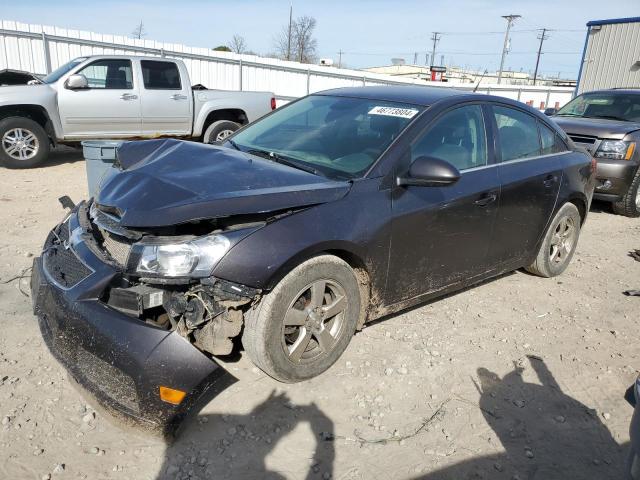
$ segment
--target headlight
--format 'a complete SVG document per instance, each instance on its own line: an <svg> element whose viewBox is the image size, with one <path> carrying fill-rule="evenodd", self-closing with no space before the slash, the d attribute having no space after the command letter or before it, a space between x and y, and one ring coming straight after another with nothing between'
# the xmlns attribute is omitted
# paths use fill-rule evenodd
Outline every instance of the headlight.
<svg viewBox="0 0 640 480"><path fill-rule="evenodd" d="M137 244L139 259L136 272L143 275L170 277L206 277L210 275L213 268L222 257L226 254L230 247L230 240L222 235L209 235L188 242L171 244Z"/></svg>
<svg viewBox="0 0 640 480"><path fill-rule="evenodd" d="M595 153L595 157L599 158L616 159L624 159L629 160L633 155L635 148L635 142L626 142L618 140L603 140Z"/></svg>

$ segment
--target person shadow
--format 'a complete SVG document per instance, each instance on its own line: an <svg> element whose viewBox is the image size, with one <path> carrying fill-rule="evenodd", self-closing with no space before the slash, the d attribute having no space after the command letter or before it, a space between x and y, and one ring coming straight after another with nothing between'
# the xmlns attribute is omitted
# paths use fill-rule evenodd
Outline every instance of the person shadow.
<svg viewBox="0 0 640 480"><path fill-rule="evenodd" d="M623 471L628 445L619 445L599 417L596 411L564 393L542 359L535 356L527 356L528 360L540 383L525 382L523 378L524 367L515 363L513 370L502 378L485 368L477 369L479 384L475 384L481 396L479 406L486 421L498 438L504 449L504 453L476 458L418 477L422 480L454 480L477 479L545 480L618 479L625 478Z"/></svg>
<svg viewBox="0 0 640 480"><path fill-rule="evenodd" d="M334 426L330 418L314 403L303 405L293 404L286 394L273 392L247 414L198 414L185 420L174 440L166 449L163 463L156 478L162 480L188 479L193 480L217 479L278 480L288 478L333 478L334 446ZM287 465L286 470L276 471L268 467L268 457L275 453L280 443L286 443L282 445L287 462L278 457L277 465ZM298 434L293 445L290 439L284 440L295 429ZM305 427L311 432L304 432Z"/></svg>

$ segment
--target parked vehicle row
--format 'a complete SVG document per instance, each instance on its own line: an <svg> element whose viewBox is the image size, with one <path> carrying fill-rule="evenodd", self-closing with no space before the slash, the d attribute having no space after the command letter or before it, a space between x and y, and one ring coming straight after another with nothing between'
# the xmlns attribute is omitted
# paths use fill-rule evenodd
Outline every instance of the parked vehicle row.
<svg viewBox="0 0 640 480"><path fill-rule="evenodd" d="M275 98L271 92L243 92L200 89L193 89L186 67L182 61L176 59L129 56L88 56L74 59L40 80L35 78L29 85L0 87L0 164L12 168L27 168L39 165L46 161L51 146L58 144L73 144L85 139L126 139L164 136L194 139L207 143L221 141L239 128L275 109Z"/></svg>
<svg viewBox="0 0 640 480"><path fill-rule="evenodd" d="M121 172L108 177L97 198L79 204L48 236L43 252L33 263L32 288L34 307L47 345L83 386L106 404L154 428L167 429L174 425L222 372L214 357L231 353L237 336L255 365L282 382L296 382L319 375L337 361L354 334L366 322L521 267L545 278L561 274L570 262L591 203L595 181L595 162L547 117L521 103L498 97L419 87L368 87L333 90L311 95L275 111L227 138L220 147L166 139L124 143L118 153Z"/></svg>

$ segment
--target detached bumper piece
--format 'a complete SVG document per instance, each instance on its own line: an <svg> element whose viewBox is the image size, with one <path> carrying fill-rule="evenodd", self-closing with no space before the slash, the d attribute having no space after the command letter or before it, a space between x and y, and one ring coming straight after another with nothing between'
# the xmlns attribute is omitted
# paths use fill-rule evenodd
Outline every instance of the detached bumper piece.
<svg viewBox="0 0 640 480"><path fill-rule="evenodd" d="M634 412L631 423L630 430L630 434L631 444L628 463L628 468L627 475L630 480L640 480L640 376L633 386L629 388L625 397L634 408Z"/></svg>
<svg viewBox="0 0 640 480"><path fill-rule="evenodd" d="M100 301L101 294L117 273L114 268L97 257L87 243L91 241L79 228L77 214L73 213L67 221L53 231L47 240L43 256L34 259L31 286L34 312L38 317L40 329L46 344L53 355L68 371L74 380L107 410L122 419L155 433L171 435L194 405L205 397L209 399L230 380L230 376L218 365L177 333L156 327L113 308ZM134 300L158 302L153 292L144 289ZM133 312L138 306L129 297L123 301Z"/></svg>

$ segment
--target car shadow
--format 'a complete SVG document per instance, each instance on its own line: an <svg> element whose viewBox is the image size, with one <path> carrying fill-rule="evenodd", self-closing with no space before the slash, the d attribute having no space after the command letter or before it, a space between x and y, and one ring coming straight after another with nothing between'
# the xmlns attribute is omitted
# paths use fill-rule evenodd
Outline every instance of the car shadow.
<svg viewBox="0 0 640 480"><path fill-rule="evenodd" d="M334 456L334 429L332 420L315 404L303 405L293 404L286 394L272 392L266 399L246 414L202 414L192 417L182 426L177 439L167 447L164 460L156 480L174 480L178 478L196 478L205 479L218 478L239 479L332 478ZM297 445L284 447L291 458L286 470L276 471L269 468L268 459L284 438L300 426L307 427L312 432L301 441L296 440Z"/></svg>
<svg viewBox="0 0 640 480"><path fill-rule="evenodd" d="M625 478L624 469L628 445L619 445L599 417L596 411L564 393L542 359L535 356L529 356L528 360L540 383L527 382L523 380L524 365L516 365L513 371L501 378L496 374L482 367L477 370L479 382L476 386L481 394L479 406L488 424L495 433L505 453L475 458L416 478L422 480L508 479L532 480L536 479L545 480L618 479Z"/></svg>

